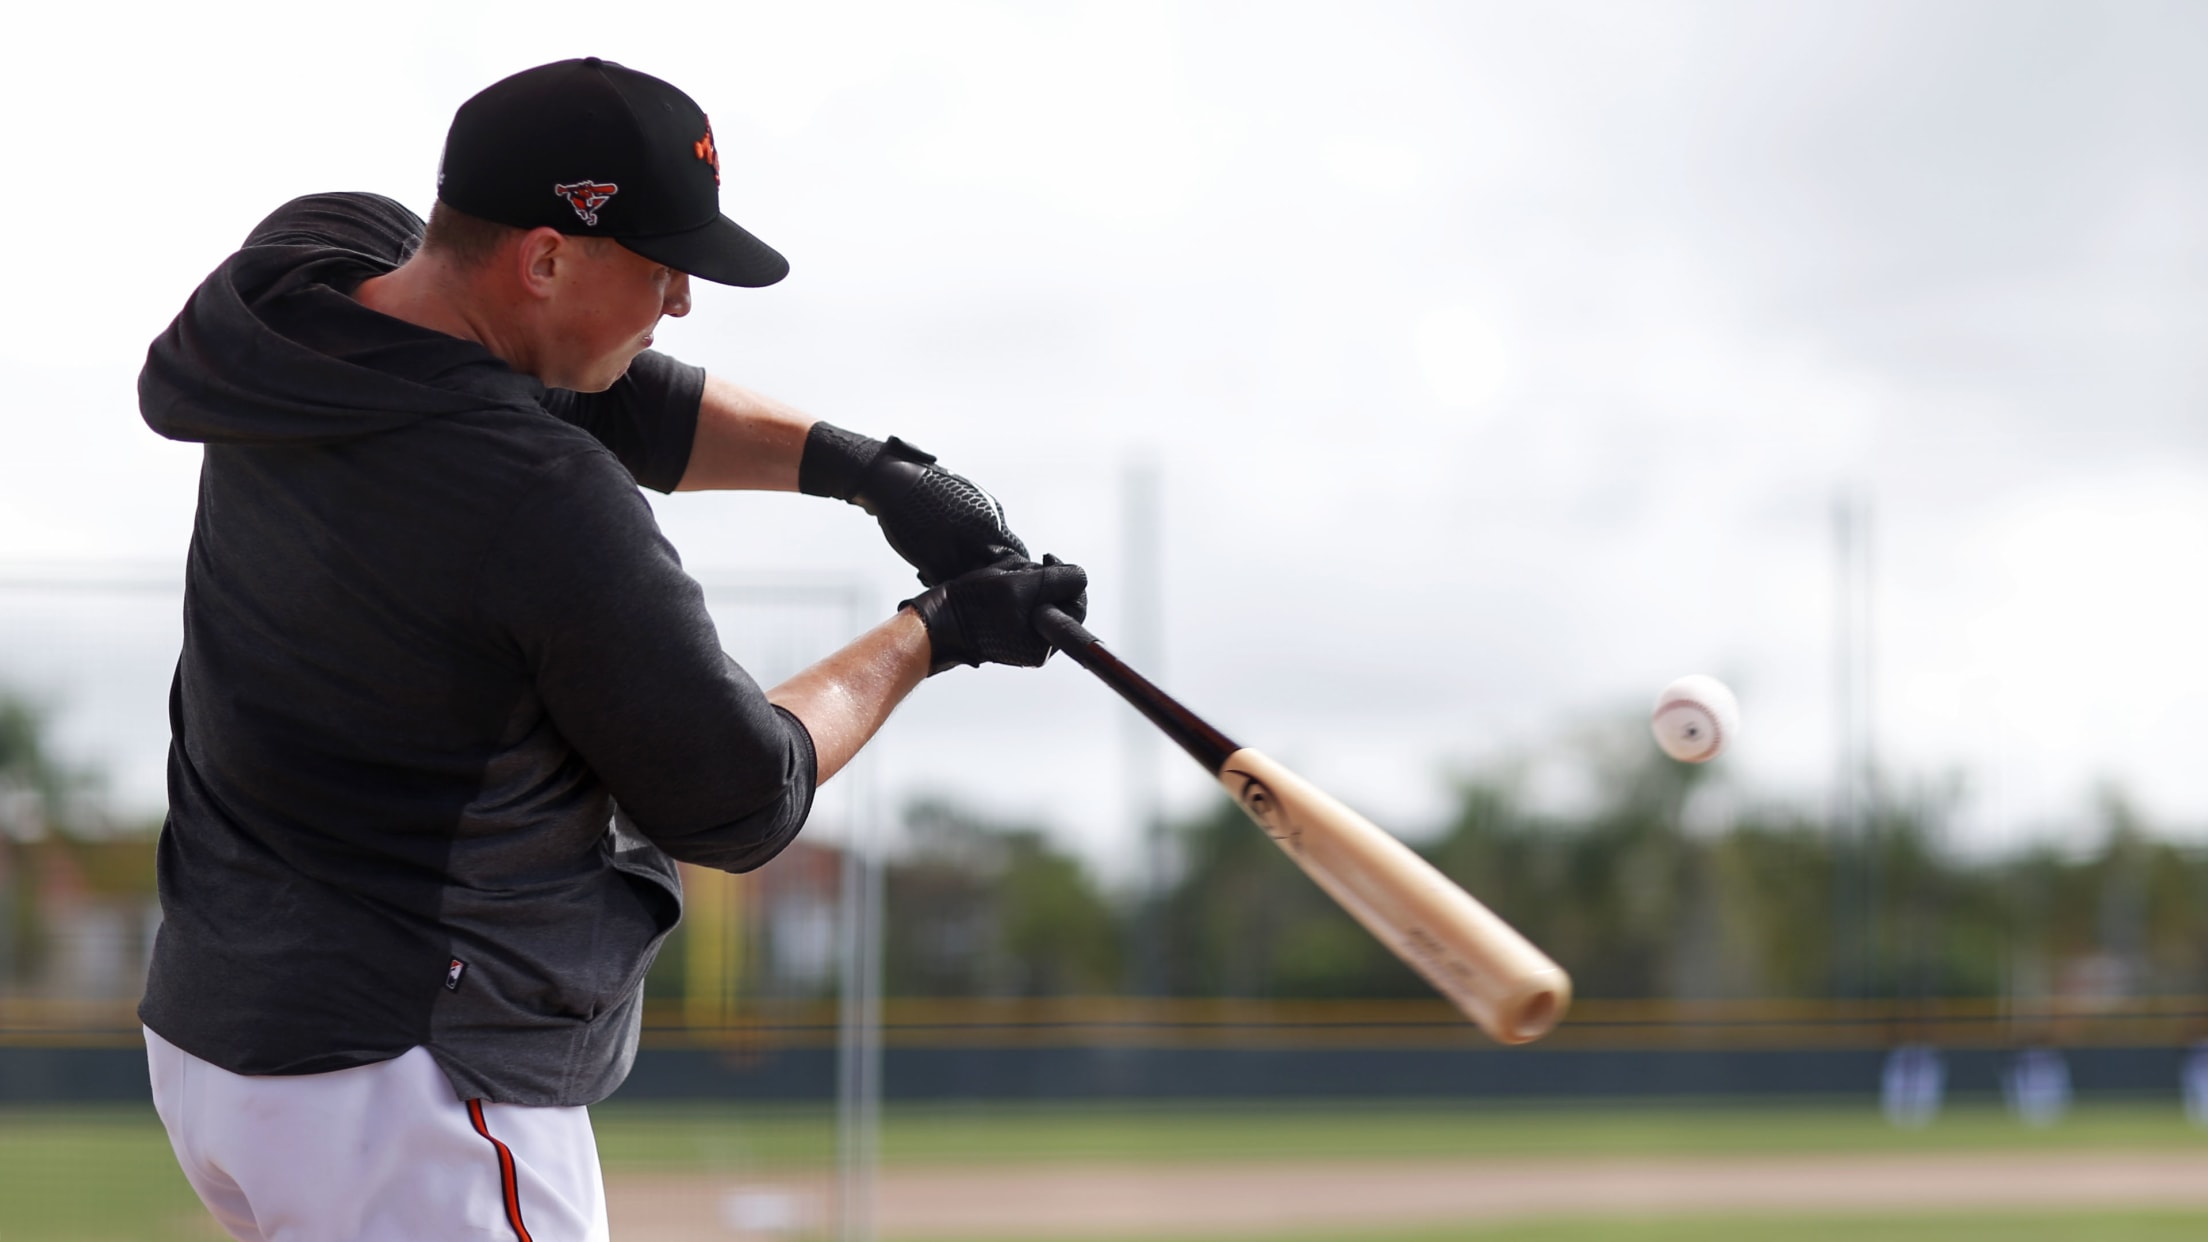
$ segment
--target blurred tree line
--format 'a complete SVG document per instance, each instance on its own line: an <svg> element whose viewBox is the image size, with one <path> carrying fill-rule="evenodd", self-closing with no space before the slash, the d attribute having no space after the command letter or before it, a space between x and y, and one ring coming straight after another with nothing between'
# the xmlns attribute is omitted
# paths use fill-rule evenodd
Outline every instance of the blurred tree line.
<svg viewBox="0 0 2208 1242"><path fill-rule="evenodd" d="M2113 793L2068 844L1977 857L1947 847L1943 827L1960 795L1953 787L1883 793L1852 826L1794 806L1737 804L1715 770L1675 764L1656 754L1637 721L1584 741L1584 795L1567 812L1531 795L1528 772L1499 770L1457 780L1448 819L1418 849L1571 970L1580 996L1614 998L2112 996L2208 992L2208 853L2160 839ZM1430 996L1428 988L1348 918L1225 798L1173 829L1180 865L1163 894L1112 893L1036 824L1000 824L941 801L911 809L909 850L889 873L887 985L892 995L1061 995L1155 988L1183 996L1366 998ZM1163 968L1147 975L1135 968L1142 945L1156 944Z"/></svg>
<svg viewBox="0 0 2208 1242"><path fill-rule="evenodd" d="M1637 720L1580 739L1577 797L1536 796L1540 773L1503 766L1457 779L1444 823L1413 836L1416 848L1563 963L1583 996L1604 998L2088 996L2208 993L2208 852L2159 836L2113 791L2064 843L1978 856L1951 848L1944 832L1960 792L1953 787L1886 788L1854 825L1796 805L1741 802L1716 770L1677 765L1657 755ZM1274 998L1428 997L1428 989L1319 891L1224 795L1170 830L1178 863L1161 893L1109 888L1040 823L1004 822L938 798L910 804L886 881L885 987L900 996L1058 996L1157 990L1169 995ZM153 823L117 823L103 813L96 776L53 755L46 715L31 701L0 689L0 991L128 993L153 924ZM662 987L679 987L680 937L660 972Z"/></svg>
<svg viewBox="0 0 2208 1242"><path fill-rule="evenodd" d="M1131 927L1125 912L1100 889L1081 860L1057 847L1041 825L992 823L942 800L921 800L906 810L909 851L892 865L885 882L884 982L889 994L915 996L1032 996L1112 993L1120 989Z"/></svg>
<svg viewBox="0 0 2208 1242"><path fill-rule="evenodd" d="M97 773L61 760L50 748L48 713L33 700L0 686L0 993L24 991L63 995L135 992L145 941L154 920L154 821L141 824L117 823L104 812Z"/></svg>

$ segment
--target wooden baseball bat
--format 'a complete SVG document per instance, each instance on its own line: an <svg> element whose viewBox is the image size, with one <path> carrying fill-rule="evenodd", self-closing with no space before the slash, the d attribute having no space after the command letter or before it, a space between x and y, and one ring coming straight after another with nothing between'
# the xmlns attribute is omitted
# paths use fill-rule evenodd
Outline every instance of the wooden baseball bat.
<svg viewBox="0 0 2208 1242"><path fill-rule="evenodd" d="M1404 844L1293 772L1254 749L1241 747L1114 656L1079 623L1053 607L1044 609L1036 626L1046 639L1122 696L1217 778L1248 815L1337 903L1499 1043L1528 1043L1554 1028L1568 1006L1572 990L1568 974L1524 937Z"/></svg>

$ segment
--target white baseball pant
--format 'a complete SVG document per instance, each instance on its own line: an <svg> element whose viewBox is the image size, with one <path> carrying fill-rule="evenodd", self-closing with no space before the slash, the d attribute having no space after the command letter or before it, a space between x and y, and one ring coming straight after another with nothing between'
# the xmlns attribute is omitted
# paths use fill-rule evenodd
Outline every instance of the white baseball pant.
<svg viewBox="0 0 2208 1242"><path fill-rule="evenodd" d="M145 1035L155 1103L187 1179L215 1218L238 1242L480 1242L609 1242L600 1166L586 1109L517 1106L459 1099L429 1053L418 1047L391 1061L326 1073L294 1076L240 1076L194 1057L147 1028Z"/></svg>

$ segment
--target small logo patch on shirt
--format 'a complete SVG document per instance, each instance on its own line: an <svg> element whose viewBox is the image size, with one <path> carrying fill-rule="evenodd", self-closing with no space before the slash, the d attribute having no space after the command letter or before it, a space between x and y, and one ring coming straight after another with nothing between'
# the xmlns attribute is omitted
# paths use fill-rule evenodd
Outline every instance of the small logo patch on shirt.
<svg viewBox="0 0 2208 1242"><path fill-rule="evenodd" d="M460 984L462 977L467 969L467 964L458 958L454 958L450 960L444 986L449 991L456 992Z"/></svg>

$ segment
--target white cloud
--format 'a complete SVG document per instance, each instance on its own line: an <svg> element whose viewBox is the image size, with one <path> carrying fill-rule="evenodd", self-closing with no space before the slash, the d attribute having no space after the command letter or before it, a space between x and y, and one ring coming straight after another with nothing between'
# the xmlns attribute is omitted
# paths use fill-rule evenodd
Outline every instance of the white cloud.
<svg viewBox="0 0 2208 1242"><path fill-rule="evenodd" d="M1320 144L1320 165L1342 185L1386 197L1401 198L1418 190L1428 181L1428 162L1421 148L1399 137L1337 136Z"/></svg>
<svg viewBox="0 0 2208 1242"><path fill-rule="evenodd" d="M44 225L12 249L0 314L0 558L175 558L189 530L196 456L139 428L130 387L145 344L254 219L296 192L367 187L422 207L451 108L494 77L558 56L599 53L680 82L706 105L729 152L729 211L793 257L793 278L770 291L707 290L669 347L852 427L911 436L1000 492L1035 542L1093 565L1100 627L1117 615L1115 476L1126 451L1154 445L1165 465L1167 682L1222 723L1406 827L1434 808L1428 773L1449 760L1539 746L1588 713L1639 711L1666 680L1699 668L1734 680L1753 725L1726 769L1747 786L1812 798L1830 770L1830 495L1844 482L1872 490L1881 531L1880 737L1895 768L1976 772L1971 831L1987 837L2068 813L2101 774L2131 782L2164 819L2208 820L2197 768L2202 487L2208 281L2197 220L2208 217L2208 110L2195 68L2208 20L2186 7L2045 8L2013 21L2002 6L1792 5L673 4L615 26L581 3L385 7L370 51L352 10L216 2L114 22L108 10L50 5L10 19L27 56L0 85L11 156L67 195L17 201ZM892 780L1049 814L1107 853L1127 835L1115 794L1115 705L1075 675L939 678L900 716L883 755ZM656 508L695 565L836 573L901 586L858 514L787 498L674 498ZM1176 768L1175 797L1200 796L1201 777Z"/></svg>
<svg viewBox="0 0 2208 1242"><path fill-rule="evenodd" d="M1510 352L1503 334L1495 319L1470 308L1455 305L1430 312L1417 323L1415 341L1421 371L1433 397L1448 409L1469 410L1482 408L1502 392L1510 377Z"/></svg>

